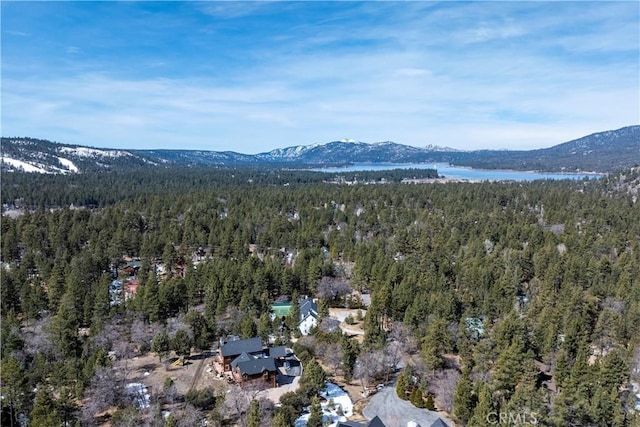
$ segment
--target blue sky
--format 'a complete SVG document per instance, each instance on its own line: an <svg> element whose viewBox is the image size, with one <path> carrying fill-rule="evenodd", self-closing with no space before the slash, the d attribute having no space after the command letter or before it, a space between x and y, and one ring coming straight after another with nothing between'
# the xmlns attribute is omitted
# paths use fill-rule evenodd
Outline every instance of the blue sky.
<svg viewBox="0 0 640 427"><path fill-rule="evenodd" d="M175 148L258 153L276 148L351 138L366 142L391 141L416 146L433 144L461 149L529 149L545 147L596 132L640 123L640 2L618 2L60 2L2 2L2 136L33 136L67 143L116 148Z"/></svg>

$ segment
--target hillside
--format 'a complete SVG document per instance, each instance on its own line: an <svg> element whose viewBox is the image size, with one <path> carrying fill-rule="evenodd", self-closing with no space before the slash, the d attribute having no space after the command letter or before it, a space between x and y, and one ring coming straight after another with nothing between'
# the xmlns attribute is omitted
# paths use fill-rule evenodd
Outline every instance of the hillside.
<svg viewBox="0 0 640 427"><path fill-rule="evenodd" d="M122 168L188 166L258 166L267 168L294 167L307 167L361 163L426 163L443 162L455 165L479 168L549 171L583 171L606 172L627 168L640 164L640 126L636 125L593 134L549 148L525 151L493 150L459 151L448 148L430 146L422 148L390 142L367 143L348 140L302 146L293 146L254 155L225 151L160 149L156 150L116 150L55 143L50 141L30 138L2 138L2 170L62 174L97 171L118 170Z"/></svg>

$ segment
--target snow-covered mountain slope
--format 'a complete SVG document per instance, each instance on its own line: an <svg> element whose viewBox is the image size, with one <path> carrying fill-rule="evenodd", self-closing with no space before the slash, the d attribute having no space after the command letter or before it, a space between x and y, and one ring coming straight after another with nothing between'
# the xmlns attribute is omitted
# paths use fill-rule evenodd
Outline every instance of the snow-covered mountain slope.
<svg viewBox="0 0 640 427"><path fill-rule="evenodd" d="M404 145L389 141L373 143L360 142L350 139L317 144L291 146L253 155L227 151L223 152L200 150L116 150L55 143L49 141L30 138L2 138L2 170L61 174L111 170L116 171L124 168L147 167L173 167L241 166L246 165L269 167L294 166L343 165L357 163L423 163L445 162L458 165L494 169L508 169L554 171L589 171L606 172L630 167L640 164L640 126L636 125L619 129L597 133L545 149L525 151L492 150L460 151L445 147L434 146L418 147Z"/></svg>
<svg viewBox="0 0 640 427"><path fill-rule="evenodd" d="M77 173L102 170L108 170L119 167L148 164L150 160L129 151L93 148L87 147L54 143L49 141L30 138L2 138L2 170L59 174Z"/></svg>

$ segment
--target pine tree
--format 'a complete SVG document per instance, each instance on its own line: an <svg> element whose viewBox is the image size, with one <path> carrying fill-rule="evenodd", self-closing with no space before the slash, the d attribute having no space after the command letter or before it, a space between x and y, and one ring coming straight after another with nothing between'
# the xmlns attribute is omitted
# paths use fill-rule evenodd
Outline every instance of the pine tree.
<svg viewBox="0 0 640 427"><path fill-rule="evenodd" d="M404 399L402 400L407 400L407 397L406 392L407 386L404 372L401 372L398 377L396 385L396 392L399 398Z"/></svg>
<svg viewBox="0 0 640 427"><path fill-rule="evenodd" d="M322 427L322 411L319 400L316 394L312 399L310 410L310 416L306 426L310 427Z"/></svg>
<svg viewBox="0 0 640 427"><path fill-rule="evenodd" d="M273 330L271 320L268 313L265 311L260 317L257 328L257 335L265 342L267 342L270 334L272 334Z"/></svg>
<svg viewBox="0 0 640 427"><path fill-rule="evenodd" d="M556 361L554 373L554 379L556 384L559 388L563 386L565 381L568 377L570 373L570 369L568 363L567 357L567 353L565 349L560 349L557 356Z"/></svg>
<svg viewBox="0 0 640 427"><path fill-rule="evenodd" d="M70 286L61 299L57 313L52 326L56 339L56 344L61 353L68 357L77 357L80 353L80 341L78 335L78 329L80 325L80 321L76 307L74 303L74 289Z"/></svg>
<svg viewBox="0 0 640 427"><path fill-rule="evenodd" d="M252 315L249 313L245 313L245 314L241 321L240 327L241 333L241 337L244 339L252 338L256 336L257 332L257 328Z"/></svg>
<svg viewBox="0 0 640 427"><path fill-rule="evenodd" d="M444 353L451 351L452 345L450 334L445 320L441 319L436 319L430 323L427 329L427 334L423 340L422 349L422 353L428 367L432 369L433 371L444 368L445 364Z"/></svg>
<svg viewBox="0 0 640 427"><path fill-rule="evenodd" d="M171 342L169 337L167 333L163 330L155 336L151 344L151 351L156 352L159 358L159 360L161 363L163 358L167 355L170 350L171 346Z"/></svg>
<svg viewBox="0 0 640 427"><path fill-rule="evenodd" d="M190 355L192 343L192 339L189 335L183 328L175 332L174 338L171 341L171 347L182 360L184 366L184 357Z"/></svg>
<svg viewBox="0 0 640 427"><path fill-rule="evenodd" d="M415 406L418 408L422 408L425 407L422 391L417 387L415 387L412 392L410 396L410 402Z"/></svg>
<svg viewBox="0 0 640 427"><path fill-rule="evenodd" d="M453 412L458 421L465 425L468 423L472 416L476 403L476 397L474 393L473 386L469 370L464 369L455 390L453 408Z"/></svg>
<svg viewBox="0 0 640 427"><path fill-rule="evenodd" d="M155 322L163 319L162 317L158 281L154 270L152 271L142 288L142 310L146 319L150 322Z"/></svg>
<svg viewBox="0 0 640 427"><path fill-rule="evenodd" d="M343 355L343 359L342 368L344 373L345 381L350 382L352 378L353 374L354 367L358 356L359 351L359 347L356 341L351 339L346 335L342 333L340 340Z"/></svg>
<svg viewBox="0 0 640 427"><path fill-rule="evenodd" d="M629 366L620 353L620 350L614 349L607 354L602 363L601 366L599 378L602 385L606 390L610 390L613 386L619 386L627 380L630 372Z"/></svg>
<svg viewBox="0 0 640 427"><path fill-rule="evenodd" d="M428 409L426 410L435 411L436 409L433 395L429 393L426 399L425 400L421 399L420 400L419 404L422 405L417 407Z"/></svg>
<svg viewBox="0 0 640 427"><path fill-rule="evenodd" d="M504 402L508 401L515 390L515 387L522 375L525 368L525 362L533 362L527 360L527 356L524 352L523 342L517 337L508 348L501 353L496 361L492 382L494 388L497 394L502 398Z"/></svg>
<svg viewBox="0 0 640 427"><path fill-rule="evenodd" d="M278 410L275 414L273 421L272 427L290 427L290 422L288 419L287 414L282 410Z"/></svg>
<svg viewBox="0 0 640 427"><path fill-rule="evenodd" d="M7 356L0 363L0 392L3 397L3 406L7 405L9 408L10 427L17 425L16 421L19 411L24 410L29 399L29 391L27 387L26 376L18 360L12 356Z"/></svg>
<svg viewBox="0 0 640 427"><path fill-rule="evenodd" d="M486 383L483 383L480 388L478 403L473 411L473 415L469 421L469 426L480 427L487 427L496 423L490 423L491 418L491 414L495 412L495 407L493 403L491 391Z"/></svg>
<svg viewBox="0 0 640 427"><path fill-rule="evenodd" d="M247 427L260 427L261 423L261 417L259 405L258 401L254 399L251 402L247 422Z"/></svg>
<svg viewBox="0 0 640 427"><path fill-rule="evenodd" d="M306 389L308 395L311 396L316 394L325 387L326 374L315 358L312 358L306 365L303 370L300 382Z"/></svg>
<svg viewBox="0 0 640 427"><path fill-rule="evenodd" d="M109 276L105 274L97 284L97 288L95 294L95 299L91 324L91 333L94 335L101 330L109 315L110 307L109 280Z"/></svg>
<svg viewBox="0 0 640 427"><path fill-rule="evenodd" d="M36 397L35 403L31 413L30 422L30 426L37 427L44 427L57 426L62 424L62 420L57 412L55 404L50 395L46 390L45 386L41 386Z"/></svg>

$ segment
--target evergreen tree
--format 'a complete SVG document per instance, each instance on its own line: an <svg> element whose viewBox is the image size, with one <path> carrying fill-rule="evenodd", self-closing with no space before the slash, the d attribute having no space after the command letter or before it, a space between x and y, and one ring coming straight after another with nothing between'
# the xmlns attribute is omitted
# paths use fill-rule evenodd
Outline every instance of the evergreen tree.
<svg viewBox="0 0 640 427"><path fill-rule="evenodd" d="M164 319L161 309L161 304L159 292L159 286L157 277L154 270L152 272L142 287L142 310L145 317L149 322L155 322Z"/></svg>
<svg viewBox="0 0 640 427"><path fill-rule="evenodd" d="M273 331L271 320L269 314L265 310L260 317L257 328L257 334L264 342L268 342L269 336Z"/></svg>
<svg viewBox="0 0 640 427"><path fill-rule="evenodd" d="M464 425L466 425L472 417L476 403L476 397L474 393L473 386L469 370L465 369L462 374L456 386L453 405L453 411L455 418Z"/></svg>
<svg viewBox="0 0 640 427"><path fill-rule="evenodd" d="M415 406L418 408L423 408L425 407L425 403L423 399L423 394L421 390L417 387L415 387L411 393L410 398L410 402Z"/></svg>
<svg viewBox="0 0 640 427"><path fill-rule="evenodd" d="M444 353L451 351L452 347L452 343L449 331L445 320L441 319L436 319L429 324L425 338L423 339L422 350L423 356L428 367L435 371L445 367Z"/></svg>
<svg viewBox="0 0 640 427"><path fill-rule="evenodd" d="M250 313L246 313L242 319L240 326L241 338L246 339L256 337L257 333L257 328L252 315Z"/></svg>
<svg viewBox="0 0 640 427"><path fill-rule="evenodd" d="M404 399L402 400L407 400L406 389L407 391L407 385L404 372L401 372L398 377L396 385L396 392L399 398Z"/></svg>
<svg viewBox="0 0 640 427"><path fill-rule="evenodd" d="M307 422L307 426L312 427L322 427L323 423L323 416L322 411L319 400L317 395L312 398L310 409L310 416Z"/></svg>
<svg viewBox="0 0 640 427"><path fill-rule="evenodd" d="M167 333L163 330L157 334L153 339L151 346L151 351L156 352L159 358L159 361L162 362L162 360L169 352L171 348L171 341Z"/></svg>
<svg viewBox="0 0 640 427"><path fill-rule="evenodd" d="M251 402L247 422L247 427L260 427L261 423L261 417L259 405L258 401L254 399Z"/></svg>
<svg viewBox="0 0 640 427"><path fill-rule="evenodd" d="M91 331L94 335L101 329L108 318L110 309L109 279L109 275L103 274L96 286L95 299L91 324Z"/></svg>
<svg viewBox="0 0 640 427"><path fill-rule="evenodd" d="M275 413L272 426L275 427L290 427L291 423L292 422L288 419L287 414L284 410L281 409Z"/></svg>
<svg viewBox="0 0 640 427"><path fill-rule="evenodd" d="M480 387L478 402L473 412L473 415L469 421L469 426L487 427L496 423L492 423L491 414L495 414L495 408L489 386L484 382Z"/></svg>
<svg viewBox="0 0 640 427"><path fill-rule="evenodd" d="M182 358L183 364L184 366L184 358L190 355L192 343L192 339L189 335L183 328L175 332L174 338L171 341L171 348L175 351L178 356ZM153 343L152 348L153 350Z"/></svg>
<svg viewBox="0 0 640 427"><path fill-rule="evenodd" d="M508 401L515 390L515 386L519 381L526 369L530 369L530 365L533 363L531 355L525 354L523 344L518 337L513 342L506 350L501 353L496 361L492 383L496 393L504 402Z"/></svg>
<svg viewBox="0 0 640 427"><path fill-rule="evenodd" d="M80 321L77 308L74 303L75 299L74 288L70 285L62 298L55 318L52 326L56 340L56 344L60 352L67 357L77 357L80 353L80 340L78 334L78 330L80 325Z"/></svg>
<svg viewBox="0 0 640 427"><path fill-rule="evenodd" d="M38 392L33 409L32 408L30 419L30 426L37 427L45 427L58 426L62 424L62 420L59 415L55 404L50 395L43 385Z"/></svg>
<svg viewBox="0 0 640 427"><path fill-rule="evenodd" d="M299 383L304 387L307 395L311 396L316 394L325 387L326 374L315 358L312 358L305 366Z"/></svg>
<svg viewBox="0 0 640 427"><path fill-rule="evenodd" d="M17 359L11 355L3 359L0 363L0 391L4 399L2 399L3 413L5 406L8 406L8 416L10 420L10 427L17 426L17 417L20 411L26 409L27 404L30 400L29 391L25 373Z"/></svg>
<svg viewBox="0 0 640 427"><path fill-rule="evenodd" d="M359 351L359 347L357 342L349 338L346 334L342 334L340 339L340 343L342 351L343 357L342 367L345 379L345 381L350 382L353 375L354 368L358 355Z"/></svg>

